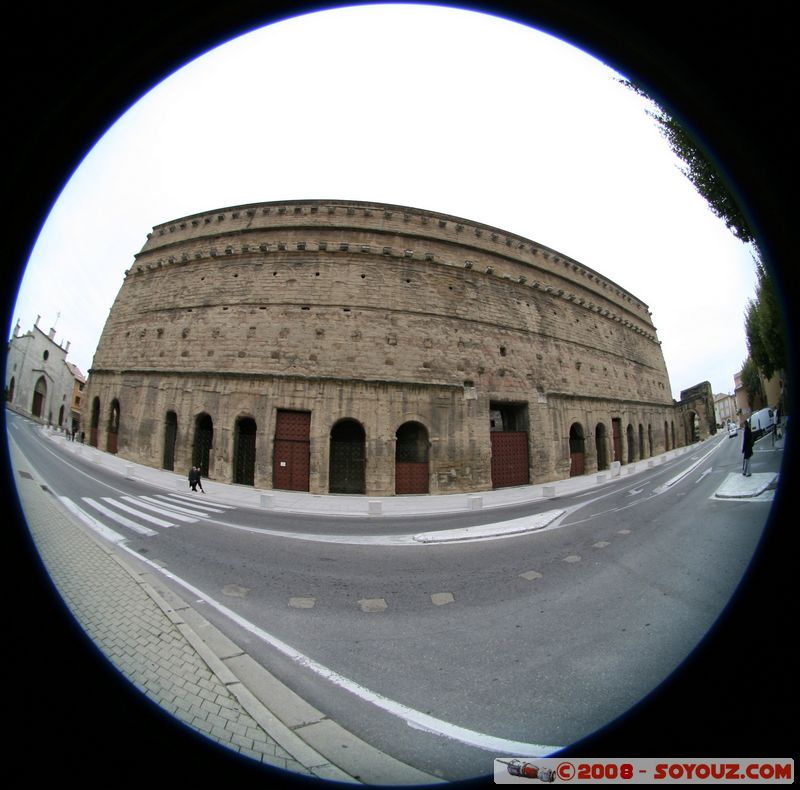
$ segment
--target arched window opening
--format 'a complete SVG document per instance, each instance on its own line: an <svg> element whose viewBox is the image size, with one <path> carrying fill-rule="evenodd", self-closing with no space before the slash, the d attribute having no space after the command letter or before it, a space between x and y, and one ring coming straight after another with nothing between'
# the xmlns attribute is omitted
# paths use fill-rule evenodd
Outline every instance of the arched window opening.
<svg viewBox="0 0 800 790"><path fill-rule="evenodd" d="M240 417L236 422L234 434L234 462L233 479L234 483L253 486L255 482L255 468L257 428L255 420L249 417Z"/></svg>
<svg viewBox="0 0 800 790"><path fill-rule="evenodd" d="M192 465L200 468L202 476L209 477L210 461L210 455L213 445L213 422L211 417L205 413L196 416L195 423L194 439L192 457Z"/></svg>
<svg viewBox="0 0 800 790"><path fill-rule="evenodd" d="M120 407L118 399L113 399L111 405L107 428L107 446L106 448L109 453L116 454L118 450L118 437L120 421Z"/></svg>
<svg viewBox="0 0 800 790"><path fill-rule="evenodd" d="M164 441L162 468L172 471L174 470L175 452L177 437L177 414L173 411L168 411L165 418Z"/></svg>
<svg viewBox="0 0 800 790"><path fill-rule="evenodd" d="M47 385L44 376L40 376L35 385L33 395L31 412L34 418L42 418L44 411L44 405L47 393Z"/></svg>
<svg viewBox="0 0 800 790"><path fill-rule="evenodd" d="M595 441L597 461L597 466L598 472L609 469L608 450L608 439L604 423L598 423L595 430Z"/></svg>
<svg viewBox="0 0 800 790"><path fill-rule="evenodd" d="M573 423L570 428L569 439L570 461L570 477L583 475L585 470L585 440L583 428L580 423Z"/></svg>
<svg viewBox="0 0 800 790"><path fill-rule="evenodd" d="M336 423L331 430L330 437L329 478L329 493L365 494L365 431L360 423L352 419L343 419Z"/></svg>
<svg viewBox="0 0 800 790"><path fill-rule="evenodd" d="M95 397L92 404L91 420L90 425L90 435L89 442L91 446L98 447L98 436L100 416L100 401L99 397Z"/></svg>
<svg viewBox="0 0 800 790"><path fill-rule="evenodd" d="M399 427L396 433L395 468L395 494L421 494L429 492L429 443L427 429L419 423L413 422L407 422Z"/></svg>
<svg viewBox="0 0 800 790"><path fill-rule="evenodd" d="M627 462L630 463L636 460L636 448L635 433L632 424L629 424L626 429L627 447Z"/></svg>

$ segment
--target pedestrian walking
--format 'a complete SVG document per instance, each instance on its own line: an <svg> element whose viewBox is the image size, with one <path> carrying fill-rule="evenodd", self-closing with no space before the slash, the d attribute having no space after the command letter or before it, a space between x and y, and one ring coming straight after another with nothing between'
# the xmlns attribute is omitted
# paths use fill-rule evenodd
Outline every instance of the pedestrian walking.
<svg viewBox="0 0 800 790"><path fill-rule="evenodd" d="M744 426L744 435L742 447L743 461L743 476L751 476L750 467L750 459L753 453L753 446L754 442L751 427L748 421L746 419Z"/></svg>
<svg viewBox="0 0 800 790"><path fill-rule="evenodd" d="M200 468L196 466L191 466L188 477L190 489L196 492L198 485L201 492L205 494L201 480L201 472Z"/></svg>

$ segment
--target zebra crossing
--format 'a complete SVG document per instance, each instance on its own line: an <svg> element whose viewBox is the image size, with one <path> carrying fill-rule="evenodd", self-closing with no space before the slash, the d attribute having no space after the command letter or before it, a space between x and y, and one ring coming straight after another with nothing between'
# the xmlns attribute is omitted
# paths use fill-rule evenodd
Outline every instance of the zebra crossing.
<svg viewBox="0 0 800 790"><path fill-rule="evenodd" d="M80 501L74 504L95 518L99 515L101 521L109 521L127 528L141 535L154 536L159 533L154 527L165 529L185 524L190 524L235 510L234 506L177 494L135 495L122 495L114 497L80 497Z"/></svg>

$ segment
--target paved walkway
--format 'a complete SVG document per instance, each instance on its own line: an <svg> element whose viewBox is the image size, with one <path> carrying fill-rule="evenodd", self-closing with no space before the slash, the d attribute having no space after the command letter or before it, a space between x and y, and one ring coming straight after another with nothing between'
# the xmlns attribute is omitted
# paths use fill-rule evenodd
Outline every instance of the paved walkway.
<svg viewBox="0 0 800 790"><path fill-rule="evenodd" d="M125 677L147 697L182 722L216 742L250 759L303 776L372 784L429 784L442 781L385 755L341 728L288 689L163 584L162 580L119 549L104 542L69 516L32 470L11 441L14 476L32 535L49 573L72 613L94 642ZM635 474L688 452L703 456L717 445L713 442L672 451L656 458L603 473L546 484L467 495L374 498L266 492L247 487L204 481L208 494L223 502L297 512L374 517L378 526L382 515L407 515L475 510L547 499L601 485L618 476ZM188 486L183 476L139 465L90 447L67 441L63 436L45 429L45 434L68 450L123 475L181 492ZM774 482L774 475L730 476L727 482L729 497L756 496Z"/></svg>

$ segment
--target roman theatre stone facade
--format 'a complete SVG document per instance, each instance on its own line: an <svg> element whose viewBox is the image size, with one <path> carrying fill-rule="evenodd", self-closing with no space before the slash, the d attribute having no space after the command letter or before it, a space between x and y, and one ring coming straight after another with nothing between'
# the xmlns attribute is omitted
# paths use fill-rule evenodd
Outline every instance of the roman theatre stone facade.
<svg viewBox="0 0 800 790"><path fill-rule="evenodd" d="M155 226L127 272L100 339L90 372L83 428L89 443L134 461L181 472L197 464L210 479L265 488L373 495L471 492L550 481L648 458L708 434L694 410L674 401L660 344L645 303L580 262L524 238L458 217L401 206L339 200L302 200L218 209Z"/></svg>

